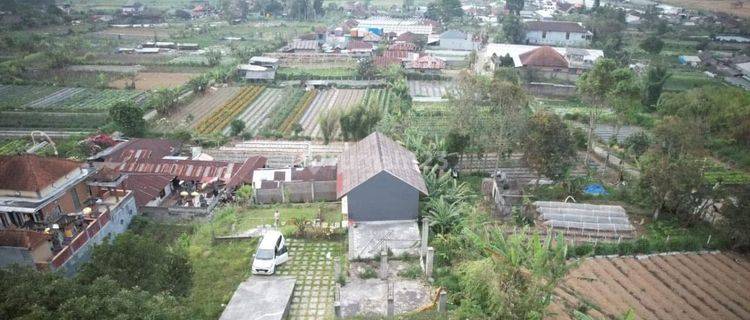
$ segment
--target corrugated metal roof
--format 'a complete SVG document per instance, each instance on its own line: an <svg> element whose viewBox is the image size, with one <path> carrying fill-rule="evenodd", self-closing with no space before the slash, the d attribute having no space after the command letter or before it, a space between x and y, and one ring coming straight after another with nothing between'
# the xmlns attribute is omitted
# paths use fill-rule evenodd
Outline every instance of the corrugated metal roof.
<svg viewBox="0 0 750 320"><path fill-rule="evenodd" d="M418 166L417 158L414 154L386 136L378 132L374 132L340 155L337 172L337 197L340 198L355 188L381 172L386 172L414 188L424 195L428 194L427 188Z"/></svg>
<svg viewBox="0 0 750 320"><path fill-rule="evenodd" d="M527 21L524 28L528 31L544 31L567 32L586 33L588 32L581 23L576 22L560 21Z"/></svg>

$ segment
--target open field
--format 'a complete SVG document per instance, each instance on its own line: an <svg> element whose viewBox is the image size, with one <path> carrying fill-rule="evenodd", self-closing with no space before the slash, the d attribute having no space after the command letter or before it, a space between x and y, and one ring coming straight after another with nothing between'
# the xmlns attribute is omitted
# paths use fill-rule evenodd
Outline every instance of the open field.
<svg viewBox="0 0 750 320"><path fill-rule="evenodd" d="M730 0L665 0L662 2L669 4L686 8L697 10L726 13L728 14L746 18L750 17L750 6L746 2L744 6L738 8L733 5L738 1Z"/></svg>
<svg viewBox="0 0 750 320"><path fill-rule="evenodd" d="M149 90L163 88L176 88L188 82L188 81L199 74L191 73L164 73L140 72L135 75L135 90ZM131 77L121 78L110 83L110 86L122 89L131 83Z"/></svg>
<svg viewBox="0 0 750 320"><path fill-rule="evenodd" d="M592 258L583 260L580 266L571 271L564 282L555 290L556 300L549 309L558 314L549 318L556 319L574 319L570 314L573 310L583 311L596 318L618 318L632 308L637 318L646 319L750 319L750 262L744 257L729 253L686 253L636 257Z"/></svg>
<svg viewBox="0 0 750 320"><path fill-rule="evenodd" d="M413 97L441 98L447 95L451 91L453 86L451 82L445 81L431 81L409 80L408 83L410 94Z"/></svg>
<svg viewBox="0 0 750 320"><path fill-rule="evenodd" d="M206 90L206 92L195 97L188 104L177 109L177 111L170 117L173 123L184 123L193 128L203 119L217 108L223 105L240 91L241 87L221 87L219 88Z"/></svg>
<svg viewBox="0 0 750 320"><path fill-rule="evenodd" d="M307 109L299 121L304 130L302 135L313 137L322 137L318 120L320 115L330 110L344 111L360 103L365 95L366 90L350 89L332 89L319 92L314 100Z"/></svg>
<svg viewBox="0 0 750 320"><path fill-rule="evenodd" d="M408 127L412 128L429 136L444 136L450 129L450 106L442 103L415 103L413 107L413 112L405 121Z"/></svg>
<svg viewBox="0 0 750 320"><path fill-rule="evenodd" d="M243 111L237 118L246 123L246 130L253 132L261 128L266 122L271 112L277 108L280 103L284 100L284 89L274 88L267 88L264 92ZM228 129L224 131L225 134L229 132Z"/></svg>
<svg viewBox="0 0 750 320"><path fill-rule="evenodd" d="M677 71L672 73L672 75L665 84L665 90L674 91L680 91L710 85L717 85L722 86L726 85L720 80L715 78L711 78L699 71Z"/></svg>

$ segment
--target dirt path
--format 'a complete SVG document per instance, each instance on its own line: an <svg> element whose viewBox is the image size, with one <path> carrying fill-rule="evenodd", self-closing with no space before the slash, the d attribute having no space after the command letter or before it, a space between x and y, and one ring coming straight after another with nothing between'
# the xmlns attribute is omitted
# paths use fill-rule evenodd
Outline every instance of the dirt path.
<svg viewBox="0 0 750 320"><path fill-rule="evenodd" d="M149 90L163 88L176 88L186 83L191 79L199 75L198 74L192 73L172 73L150 72L139 72L135 77L135 90ZM125 89L131 82L131 77L127 77L110 82L109 86L120 89Z"/></svg>

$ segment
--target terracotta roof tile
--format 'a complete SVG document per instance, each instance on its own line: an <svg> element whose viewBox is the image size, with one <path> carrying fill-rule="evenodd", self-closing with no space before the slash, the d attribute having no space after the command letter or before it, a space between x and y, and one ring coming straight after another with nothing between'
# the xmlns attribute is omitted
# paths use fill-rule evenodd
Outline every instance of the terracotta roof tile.
<svg viewBox="0 0 750 320"><path fill-rule="evenodd" d="M543 46L524 53L518 56L524 66L542 67L565 68L569 66L567 59L561 54L554 49L548 46Z"/></svg>
<svg viewBox="0 0 750 320"><path fill-rule="evenodd" d="M70 160L52 157L44 157L27 154L23 155L0 157L0 189L23 191L40 191L54 182L64 177L70 173L81 167L81 163Z"/></svg>

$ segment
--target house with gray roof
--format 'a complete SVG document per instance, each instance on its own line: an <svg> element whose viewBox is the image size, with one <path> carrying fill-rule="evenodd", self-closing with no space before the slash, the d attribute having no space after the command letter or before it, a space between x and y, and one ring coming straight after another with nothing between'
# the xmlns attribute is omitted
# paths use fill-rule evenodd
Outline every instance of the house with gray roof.
<svg viewBox="0 0 750 320"><path fill-rule="evenodd" d="M589 45L593 34L584 27L582 23L569 21L526 21L524 28L526 33L525 40L527 44L551 45L569 47L585 47Z"/></svg>
<svg viewBox="0 0 750 320"><path fill-rule="evenodd" d="M347 214L350 222L373 221L416 220L419 212L419 202L420 196L429 194L426 185L418 166L418 162L415 155L399 144L379 132L375 132L344 151L339 157L337 172L337 198L342 199L342 212Z"/></svg>

